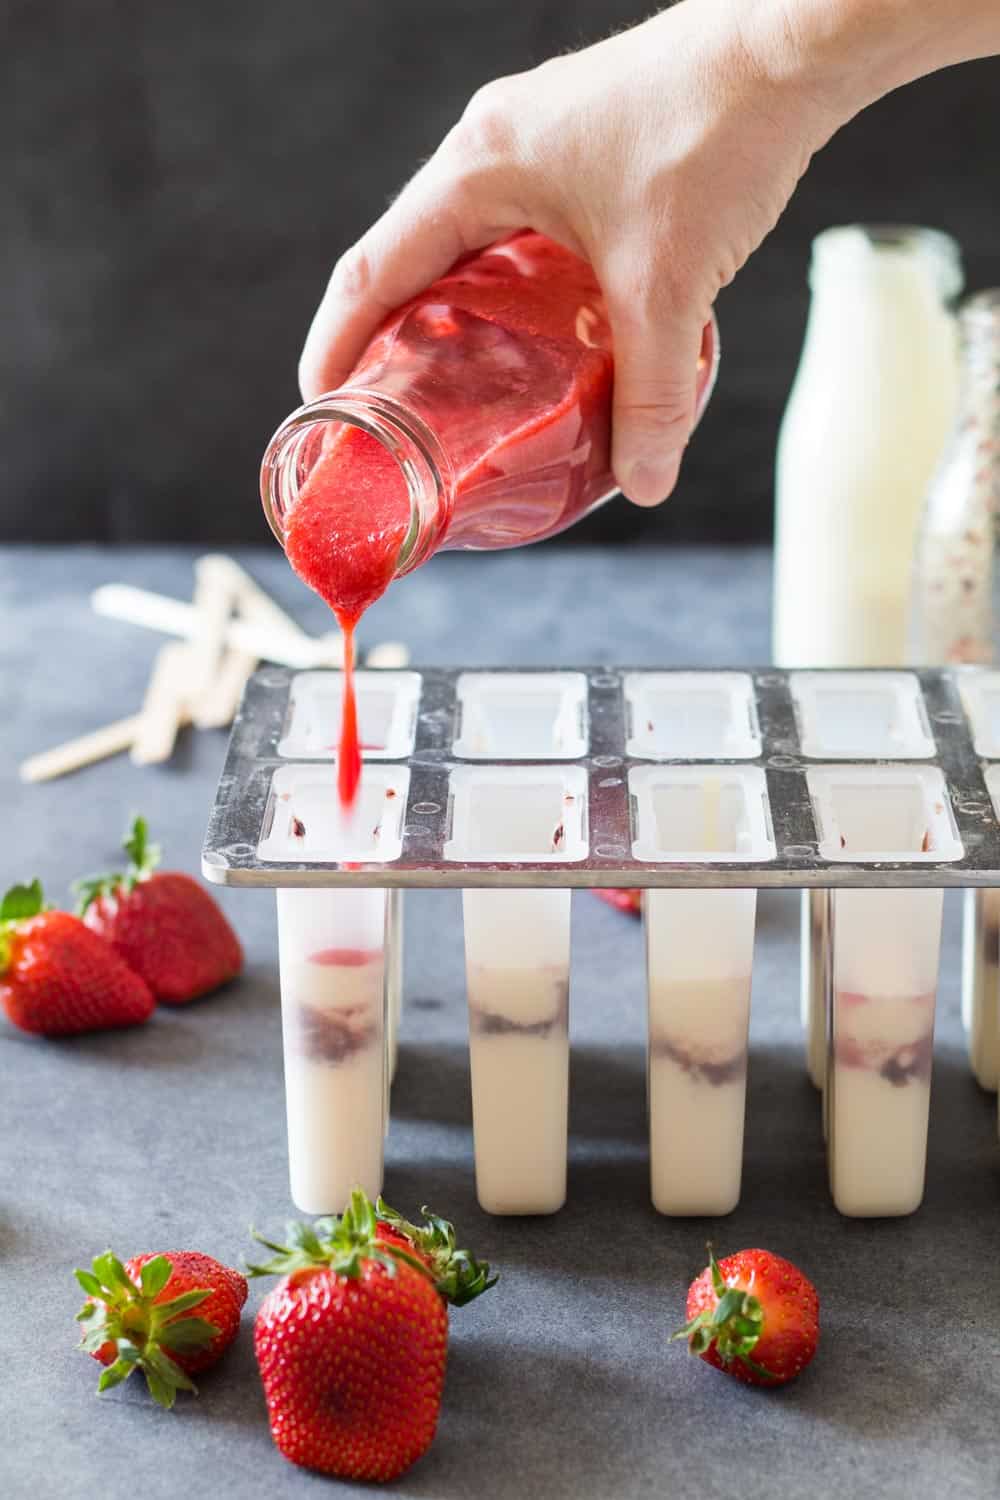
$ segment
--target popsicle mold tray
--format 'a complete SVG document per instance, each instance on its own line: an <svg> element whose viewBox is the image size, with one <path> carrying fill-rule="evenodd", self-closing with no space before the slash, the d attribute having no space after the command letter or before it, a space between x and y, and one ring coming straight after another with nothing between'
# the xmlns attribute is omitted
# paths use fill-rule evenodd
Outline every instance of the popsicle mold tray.
<svg viewBox="0 0 1000 1500"><path fill-rule="evenodd" d="M264 669L253 677L237 718L204 849L204 874L215 883L276 887L292 1198L307 1212L337 1212L355 1184L379 1192L400 999L403 886L462 887L476 1180L481 1205L493 1213L552 1213L566 1196L571 886L643 887L648 1003L647 1093L652 1203L665 1215L728 1213L740 1196L756 890L766 885L804 888L803 987L809 1072L822 1092L832 1198L846 1215L896 1215L914 1211L923 1192L943 886L1000 887L1000 675L973 669L950 672L415 671L358 673L359 725L365 760L357 811L344 823L333 767L340 718L341 674ZM1000 1065L997 903L981 888L969 922L975 952L967 953L970 1053L977 1079L995 1088Z"/></svg>
<svg viewBox="0 0 1000 1500"><path fill-rule="evenodd" d="M1000 830L983 763L1000 752L1000 674L981 671L650 671L644 670L359 672L359 717L365 764L359 814L348 829L339 820L332 764L339 730L341 682L337 672L264 668L252 678L236 721L204 848L204 875L219 884L263 886L836 887L1000 885Z"/></svg>

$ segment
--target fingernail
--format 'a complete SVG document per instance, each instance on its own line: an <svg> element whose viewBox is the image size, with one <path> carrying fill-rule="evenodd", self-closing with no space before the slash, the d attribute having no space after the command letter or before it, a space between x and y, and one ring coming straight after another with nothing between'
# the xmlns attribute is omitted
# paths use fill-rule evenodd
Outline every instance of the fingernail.
<svg viewBox="0 0 1000 1500"><path fill-rule="evenodd" d="M646 460L636 461L630 468L624 488L627 496L633 503L643 506L652 506L661 502L671 490L676 476L680 455L665 455L662 460L652 463Z"/></svg>

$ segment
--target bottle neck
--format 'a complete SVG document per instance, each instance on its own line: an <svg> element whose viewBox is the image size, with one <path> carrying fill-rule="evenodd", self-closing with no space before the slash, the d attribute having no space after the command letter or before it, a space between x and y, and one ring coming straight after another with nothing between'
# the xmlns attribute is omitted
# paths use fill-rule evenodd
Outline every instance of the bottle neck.
<svg viewBox="0 0 1000 1500"><path fill-rule="evenodd" d="M285 523L312 471L328 449L336 431L348 426L364 432L379 442L395 461L405 482L409 506L409 525L396 562L395 577L402 576L426 561L441 544L450 518L454 485L448 457L432 430L410 409L392 397L364 387L342 387L295 410L277 429L266 449L261 465L260 490L266 518L280 545L285 546Z"/></svg>

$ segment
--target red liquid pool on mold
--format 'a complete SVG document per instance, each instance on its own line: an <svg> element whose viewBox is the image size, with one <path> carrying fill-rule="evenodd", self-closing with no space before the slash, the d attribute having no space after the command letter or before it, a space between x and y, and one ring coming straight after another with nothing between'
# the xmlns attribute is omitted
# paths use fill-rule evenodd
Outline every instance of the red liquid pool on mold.
<svg viewBox="0 0 1000 1500"><path fill-rule="evenodd" d="M352 676L354 631L364 611L383 594L394 577L443 548L493 549L541 540L567 527L615 490L609 454L613 367L609 321L598 283L588 263L542 236L526 230L457 264L450 272L387 318L342 389L363 401L373 394L416 419L412 426L432 434L442 482L420 524L419 545L399 564L411 526L411 499L404 473L386 446L359 426L329 423L320 450L281 526L286 555L297 574L331 606L345 634L345 699L338 764L339 793L345 807L354 803L361 770ZM699 398L709 382L713 354L711 325L707 326L699 366Z"/></svg>

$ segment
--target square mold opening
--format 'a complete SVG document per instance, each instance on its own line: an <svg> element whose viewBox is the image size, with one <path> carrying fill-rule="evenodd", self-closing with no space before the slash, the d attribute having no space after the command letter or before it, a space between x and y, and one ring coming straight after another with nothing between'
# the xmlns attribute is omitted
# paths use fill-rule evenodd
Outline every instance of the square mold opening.
<svg viewBox="0 0 1000 1500"><path fill-rule="evenodd" d="M984 779L993 807L994 814L1000 821L1000 765L989 765L984 772Z"/></svg>
<svg viewBox="0 0 1000 1500"><path fill-rule="evenodd" d="M571 863L585 860L588 850L587 825L587 781L584 769L577 767L460 767L452 771L450 781L450 834L444 848L444 860L455 863Z"/></svg>
<svg viewBox="0 0 1000 1500"><path fill-rule="evenodd" d="M960 860L963 854L942 772L932 767L811 767L806 776L819 836L818 851L821 858L833 862L868 863L936 863Z"/></svg>
<svg viewBox="0 0 1000 1500"><path fill-rule="evenodd" d="M753 759L762 752L752 681L748 674L733 672L638 672L625 675L624 687L627 722L627 753L631 756L655 759Z"/></svg>
<svg viewBox="0 0 1000 1500"><path fill-rule="evenodd" d="M257 856L262 863L313 863L337 865L343 863L388 863L401 857L402 832L410 775L407 767L365 766L356 807L346 816L340 805L336 781L329 762L278 767L272 779Z"/></svg>
<svg viewBox="0 0 1000 1500"><path fill-rule="evenodd" d="M957 674L957 681L960 697L971 731L976 754L986 759L1000 759L1000 672L971 670Z"/></svg>
<svg viewBox="0 0 1000 1500"><path fill-rule="evenodd" d="M359 671L355 675L359 736L365 760L404 759L412 753L414 742L417 710L422 680L417 672ZM291 680L284 734L278 745L278 755L287 758L336 758L342 718L343 673L335 671L313 671L296 674Z"/></svg>
<svg viewBox="0 0 1000 1500"><path fill-rule="evenodd" d="M688 863L753 862L773 860L776 854L764 773L757 767L696 767L641 767L630 770L629 781L633 820L633 857L648 862Z"/></svg>
<svg viewBox="0 0 1000 1500"><path fill-rule="evenodd" d="M475 760L567 760L582 757L588 749L586 677L581 673L562 672L538 673L464 673L457 679L458 727L452 753L461 758Z"/></svg>
<svg viewBox="0 0 1000 1500"><path fill-rule="evenodd" d="M802 754L813 759L933 759L935 748L919 683L913 674L902 672L826 672L791 672L789 686L798 725Z"/></svg>

